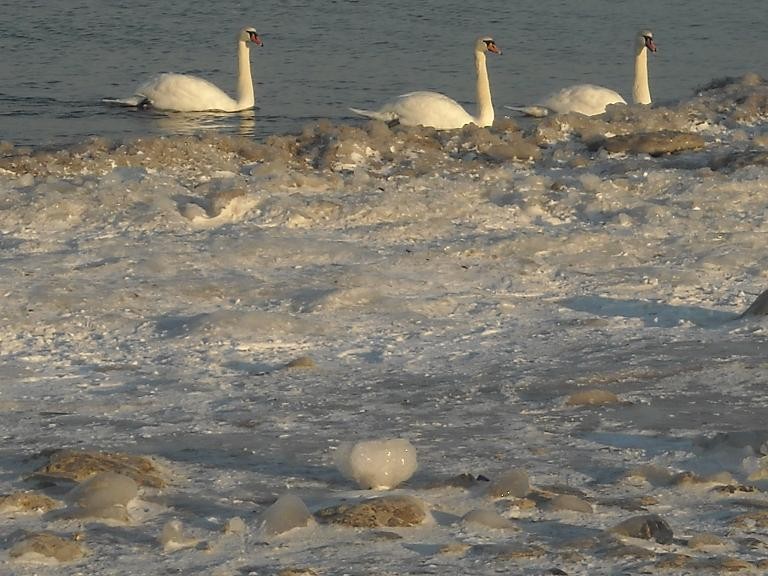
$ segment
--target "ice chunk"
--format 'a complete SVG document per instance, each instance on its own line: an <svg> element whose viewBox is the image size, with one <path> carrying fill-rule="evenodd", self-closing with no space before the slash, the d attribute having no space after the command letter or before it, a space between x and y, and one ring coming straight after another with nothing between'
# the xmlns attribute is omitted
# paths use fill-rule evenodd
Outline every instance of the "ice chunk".
<svg viewBox="0 0 768 576"><path fill-rule="evenodd" d="M495 510L485 509L473 509L463 516L463 522L473 524L477 524L494 529L517 529L517 526L510 520L499 515Z"/></svg>
<svg viewBox="0 0 768 576"><path fill-rule="evenodd" d="M335 463L340 472L346 477L357 482L362 489L384 490L393 488L412 476L417 468L416 450L407 439L385 439L356 442L358 443L345 442L340 445L335 456Z"/></svg>
<svg viewBox="0 0 768 576"><path fill-rule="evenodd" d="M183 524L178 520L170 520L164 525L161 533L158 539L165 552L174 551L183 548L188 548L197 545L199 540L184 535L183 530Z"/></svg>
<svg viewBox="0 0 768 576"><path fill-rule="evenodd" d="M241 518L236 516L227 520L222 529L225 534L244 534L247 530L246 524Z"/></svg>
<svg viewBox="0 0 768 576"><path fill-rule="evenodd" d="M502 474L489 485L488 494L493 498L504 498L513 497L522 498L526 496L530 491L529 477L526 471L522 469L512 469Z"/></svg>
<svg viewBox="0 0 768 576"><path fill-rule="evenodd" d="M131 477L112 472L105 472L96 475L80 484L68 493L67 499L74 504L86 510L92 510L104 508L116 505L126 505L138 495L138 485Z"/></svg>
<svg viewBox="0 0 768 576"><path fill-rule="evenodd" d="M127 510L127 504L138 495L138 485L131 477L112 472L105 472L96 475L71 490L66 497L70 503L70 507L62 513L66 516L76 518L92 517L125 522L130 522L130 517Z"/></svg>
<svg viewBox="0 0 768 576"><path fill-rule="evenodd" d="M299 497L292 494L286 494L281 497L265 511L259 530L263 536L273 536L284 533L298 527L304 527L314 522L312 515L309 511L304 503Z"/></svg>

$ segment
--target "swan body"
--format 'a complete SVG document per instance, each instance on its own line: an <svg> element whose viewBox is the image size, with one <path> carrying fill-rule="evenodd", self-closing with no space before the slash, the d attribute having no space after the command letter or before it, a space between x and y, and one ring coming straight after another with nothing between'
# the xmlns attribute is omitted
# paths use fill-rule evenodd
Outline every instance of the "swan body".
<svg viewBox="0 0 768 576"><path fill-rule="evenodd" d="M442 130L456 129L471 123L483 127L492 125L495 116L491 96L485 52L501 54L501 50L497 46L492 38L482 37L476 41L474 50L477 78L476 83L478 112L477 116L470 115L458 102L443 94L429 91L417 91L401 95L386 103L377 110L366 110L355 108L349 108L355 113L366 117L390 123L397 123L407 126L424 126Z"/></svg>
<svg viewBox="0 0 768 576"><path fill-rule="evenodd" d="M238 65L237 100L231 97L211 82L195 76L175 73L164 73L156 76L139 86L134 95L126 99L114 100L106 100L106 102L128 106L149 107L160 110L187 112L216 111L225 112L236 112L252 108L255 103L254 91L250 65L249 41L261 47L262 42L256 31L252 27L242 29L237 37Z"/></svg>
<svg viewBox="0 0 768 576"><path fill-rule="evenodd" d="M590 116L601 114L605 112L607 106L613 104L626 104L624 98L615 91L604 87L591 84L578 84L560 90L543 99L539 105L526 107L507 107L531 116L542 117L551 112L562 114L575 112ZM633 91L633 101L638 104L651 104L651 99L648 79L647 54L649 50L655 52L656 48L653 38L652 32L645 30L639 33L636 40L635 53L635 69Z"/></svg>

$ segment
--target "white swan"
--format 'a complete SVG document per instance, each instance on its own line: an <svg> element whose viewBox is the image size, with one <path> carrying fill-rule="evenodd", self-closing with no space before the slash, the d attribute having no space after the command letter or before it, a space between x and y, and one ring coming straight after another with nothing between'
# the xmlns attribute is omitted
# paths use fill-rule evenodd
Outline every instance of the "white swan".
<svg viewBox="0 0 768 576"><path fill-rule="evenodd" d="M572 112L576 112L589 116L602 114L608 105L617 103L626 104L625 100L616 92L605 87L589 84L578 84L558 91L545 98L539 105L524 107L515 107L507 106L507 108L523 112L528 115L537 117L546 116L550 111L561 114ZM656 52L652 31L644 30L637 35L635 46L635 64L633 94L633 102L639 104L651 104L651 99L648 77L647 56L648 51Z"/></svg>
<svg viewBox="0 0 768 576"><path fill-rule="evenodd" d="M502 52L491 37L482 37L477 40L474 47L475 62L477 77L476 87L478 112L477 116L470 115L459 103L441 93L426 91L420 91L404 94L385 104L376 111L349 108L356 113L374 119L410 126L422 125L442 130L455 129L471 123L481 127L490 126L494 120L494 112L486 63L486 51L498 54Z"/></svg>
<svg viewBox="0 0 768 576"><path fill-rule="evenodd" d="M250 26L240 31L237 37L238 64L237 99L232 98L212 83L196 76L173 73L164 73L156 76L141 85L132 97L116 100L104 100L108 103L127 106L148 107L163 110L185 112L216 111L227 112L236 112L253 108L255 101L253 83L251 75L249 41L261 47L262 42L256 31Z"/></svg>

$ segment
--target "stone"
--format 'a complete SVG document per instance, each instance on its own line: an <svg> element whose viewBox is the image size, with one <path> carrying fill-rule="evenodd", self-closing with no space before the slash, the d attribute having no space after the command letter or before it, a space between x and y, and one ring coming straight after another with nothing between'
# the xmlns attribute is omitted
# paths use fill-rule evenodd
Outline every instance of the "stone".
<svg viewBox="0 0 768 576"><path fill-rule="evenodd" d="M151 458L121 453L82 451L63 449L54 452L50 455L48 463L33 473L33 477L54 480L65 480L81 482L101 472L112 472L128 476L140 485L158 488L164 487L167 482L160 468Z"/></svg>
<svg viewBox="0 0 768 576"><path fill-rule="evenodd" d="M731 520L731 525L739 528L748 529L763 529L768 528L768 511L758 511L754 512L750 512L738 515Z"/></svg>
<svg viewBox="0 0 768 576"><path fill-rule="evenodd" d="M714 534L702 533L703 534L698 534L692 537L688 540L688 547L698 550L714 547L722 547L726 544L724 540Z"/></svg>
<svg viewBox="0 0 768 576"><path fill-rule="evenodd" d="M593 507L589 502L577 496L569 494L565 494L561 495L558 495L548 501L547 508L554 511L571 511L590 514L593 513Z"/></svg>
<svg viewBox="0 0 768 576"><path fill-rule="evenodd" d="M366 500L350 505L345 504L320 510L315 515L320 521L353 527L375 528L384 527L412 527L423 523L427 518L426 505L415 497L404 495L391 495Z"/></svg>
<svg viewBox="0 0 768 576"><path fill-rule="evenodd" d="M439 553L448 556L462 556L466 554L472 547L472 545L461 542L453 542L443 546L439 549Z"/></svg>
<svg viewBox="0 0 768 576"><path fill-rule="evenodd" d="M659 516L654 514L636 516L628 519L611 528L610 532L617 535L648 540L654 540L661 544L667 544L672 542L673 538L673 531L667 522Z"/></svg>
<svg viewBox="0 0 768 576"><path fill-rule="evenodd" d="M614 136L600 140L590 146L594 149L604 147L608 152L615 153L648 154L652 156L657 156L689 150L701 149L705 146L705 139L698 134L665 130L656 132L640 133Z"/></svg>
<svg viewBox="0 0 768 576"><path fill-rule="evenodd" d="M547 553L546 549L540 546L535 545L525 546L510 545L512 546L502 546L498 555L497 554L497 559L508 560L531 559L536 559L544 557Z"/></svg>
<svg viewBox="0 0 768 576"><path fill-rule="evenodd" d="M25 513L46 512L61 507L62 503L43 494L35 492L17 492L10 494L0 496L0 512L5 513Z"/></svg>
<svg viewBox="0 0 768 576"><path fill-rule="evenodd" d="M288 362L284 367L291 369L311 369L316 368L316 363L310 356L304 355L305 356L300 356Z"/></svg>
<svg viewBox="0 0 768 576"><path fill-rule="evenodd" d="M653 565L657 568L667 570L690 567L693 559L689 556L684 554L673 553L664 555Z"/></svg>
<svg viewBox="0 0 768 576"><path fill-rule="evenodd" d="M86 551L80 543L71 539L66 539L48 532L28 533L23 539L15 544L9 551L9 556L18 562L28 562L53 561L63 563L75 561L85 557Z"/></svg>
<svg viewBox="0 0 768 576"><path fill-rule="evenodd" d="M598 389L590 389L577 392L569 396L566 401L566 405L573 406L597 406L615 404L620 402L619 397L614 393L606 390Z"/></svg>

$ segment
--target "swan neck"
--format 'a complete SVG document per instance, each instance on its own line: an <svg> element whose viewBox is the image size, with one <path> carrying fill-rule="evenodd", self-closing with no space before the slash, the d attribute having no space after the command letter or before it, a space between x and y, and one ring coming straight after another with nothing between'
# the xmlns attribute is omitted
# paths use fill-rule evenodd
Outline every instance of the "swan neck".
<svg viewBox="0 0 768 576"><path fill-rule="evenodd" d="M245 41L238 41L238 56L237 54L238 66L237 95L239 109L250 108L254 106L255 102L253 83L251 72L250 59L250 51Z"/></svg>
<svg viewBox="0 0 768 576"><path fill-rule="evenodd" d="M647 56L648 50L644 46L637 54L635 60L635 70L633 92L633 99L636 104L651 104L651 96L649 86Z"/></svg>
<svg viewBox="0 0 768 576"><path fill-rule="evenodd" d="M477 78L476 92L477 110L476 124L481 127L492 126L494 119L494 111L491 94L490 85L486 62L486 57L483 52L475 51L475 62Z"/></svg>

